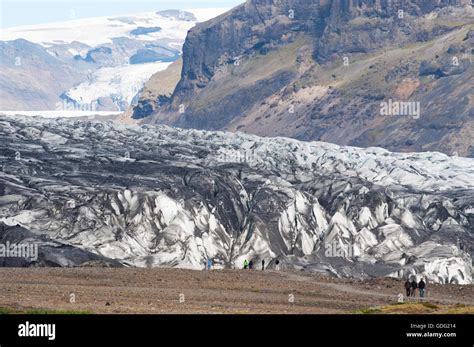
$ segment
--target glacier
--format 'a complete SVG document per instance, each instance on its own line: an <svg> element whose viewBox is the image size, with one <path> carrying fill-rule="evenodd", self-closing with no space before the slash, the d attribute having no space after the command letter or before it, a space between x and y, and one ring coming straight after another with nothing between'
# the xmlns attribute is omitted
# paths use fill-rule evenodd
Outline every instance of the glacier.
<svg viewBox="0 0 474 347"><path fill-rule="evenodd" d="M82 266L91 262L108 266L163 267L204 269L207 259L212 258L216 268L241 268L245 259L259 263L263 258L271 269L279 259L280 268L328 273L333 276L358 278L422 276L431 282L467 284L472 283L472 250L474 242L474 159L450 156L435 152L415 153L393 153L380 148L354 148L319 142L305 142L284 138L265 138L240 133L212 132L146 125L136 126L107 121L56 119L2 115L0 119L1 152L0 191L0 241L39 242L39 259L36 266ZM3 266L13 265L4 261Z"/></svg>

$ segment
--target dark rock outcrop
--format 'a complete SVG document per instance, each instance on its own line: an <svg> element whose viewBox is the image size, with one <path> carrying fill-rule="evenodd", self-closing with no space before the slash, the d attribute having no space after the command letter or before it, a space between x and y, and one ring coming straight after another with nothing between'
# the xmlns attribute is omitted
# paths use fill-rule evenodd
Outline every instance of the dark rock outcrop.
<svg viewBox="0 0 474 347"><path fill-rule="evenodd" d="M86 251L74 246L52 239L45 234L41 235L36 234L20 226L9 226L0 221L0 243L5 249L6 255L13 249L18 249L27 250L24 254L19 251L14 256L0 256L0 267L19 267L42 266L53 267L76 266L87 266L92 263L96 266L111 267L122 267L123 265L118 261L111 259Z"/></svg>

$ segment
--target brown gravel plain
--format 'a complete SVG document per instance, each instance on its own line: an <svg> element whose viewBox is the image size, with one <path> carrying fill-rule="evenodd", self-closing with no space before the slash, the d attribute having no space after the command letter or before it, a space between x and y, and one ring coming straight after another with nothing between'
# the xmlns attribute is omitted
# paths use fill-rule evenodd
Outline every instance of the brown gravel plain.
<svg viewBox="0 0 474 347"><path fill-rule="evenodd" d="M0 268L0 308L10 310L52 310L83 311L92 313L159 314L223 313L234 314L318 314L341 313L346 314L364 312L369 308L390 306L398 302L398 294L403 293L403 281L389 278L362 281L346 279L337 279L321 275L302 272L237 270L198 271L175 269L97 268ZM429 284L428 297L424 300L431 304L449 307L462 307L470 313L474 305L474 286L444 285ZM437 313L426 306L426 313ZM410 299L416 303L420 299Z"/></svg>

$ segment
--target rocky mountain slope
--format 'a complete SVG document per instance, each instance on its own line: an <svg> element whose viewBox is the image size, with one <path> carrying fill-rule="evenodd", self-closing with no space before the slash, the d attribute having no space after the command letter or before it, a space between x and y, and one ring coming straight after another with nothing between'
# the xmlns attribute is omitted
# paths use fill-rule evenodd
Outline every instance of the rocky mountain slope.
<svg viewBox="0 0 474 347"><path fill-rule="evenodd" d="M150 115L145 122L168 124L188 128L239 131L266 136L287 136L302 140L320 140L344 145L379 146L392 150L406 152L437 150L450 155L474 156L473 80L474 14L470 0L321 0L315 1L293 0L250 0L217 18L195 26L188 34L183 49L183 66L180 80L173 94L167 101L145 98L139 103L156 105L134 114L137 119Z"/></svg>
<svg viewBox="0 0 474 347"><path fill-rule="evenodd" d="M113 266L115 260L124 265L147 267L161 266L202 269L207 259L212 258L218 268L241 268L244 259L259 261L264 258L272 268L278 258L283 267L323 272L342 277L363 277L423 275L435 283L472 283L472 251L474 244L474 159L447 156L439 153L407 154L392 153L379 148L360 149L317 142L304 142L283 138L262 138L252 135L177 129L164 126L125 126L118 123L2 116L0 120L0 239L39 245L40 260L31 264L49 264L46 258L60 264L79 265L90 260Z"/></svg>
<svg viewBox="0 0 474 347"><path fill-rule="evenodd" d="M134 119L139 119L145 117L154 112L160 107L162 102L166 102L168 98L172 95L179 81L182 67L182 58L180 58L164 70L156 73L145 83L139 99L136 105L131 106L123 116L124 119L130 120L130 116Z"/></svg>
<svg viewBox="0 0 474 347"><path fill-rule="evenodd" d="M63 91L80 82L84 77L84 67L77 63L67 64L46 52L42 46L23 39L19 39L12 41L0 41L0 110L34 110L55 109L55 104L61 100L59 97Z"/></svg>

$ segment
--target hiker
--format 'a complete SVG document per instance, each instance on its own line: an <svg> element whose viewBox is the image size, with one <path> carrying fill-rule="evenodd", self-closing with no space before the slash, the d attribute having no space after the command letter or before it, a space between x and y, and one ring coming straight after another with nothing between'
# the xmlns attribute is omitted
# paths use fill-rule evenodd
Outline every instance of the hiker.
<svg viewBox="0 0 474 347"><path fill-rule="evenodd" d="M422 278L418 284L420 298L423 298L424 296L425 289L426 285Z"/></svg>
<svg viewBox="0 0 474 347"><path fill-rule="evenodd" d="M262 271L264 271L265 267L265 261L263 258L262 263Z"/></svg>
<svg viewBox="0 0 474 347"><path fill-rule="evenodd" d="M275 267L276 271L279 271L280 269L280 264L279 266L280 263L278 259L275 261L276 266Z"/></svg>
<svg viewBox="0 0 474 347"><path fill-rule="evenodd" d="M413 296L413 298L416 294L417 285L416 278L412 280L411 285L411 296Z"/></svg>
<svg viewBox="0 0 474 347"><path fill-rule="evenodd" d="M212 269L213 264L212 259L208 259L207 264L207 269L210 270Z"/></svg>
<svg viewBox="0 0 474 347"><path fill-rule="evenodd" d="M247 269L249 264L246 258L244 261L244 269Z"/></svg>
<svg viewBox="0 0 474 347"><path fill-rule="evenodd" d="M249 269L253 269L253 264L254 264L252 260L249 262Z"/></svg>
<svg viewBox="0 0 474 347"><path fill-rule="evenodd" d="M404 286L406 290L406 296L409 297L410 297L411 293L411 284L409 279L407 279L404 285Z"/></svg>

